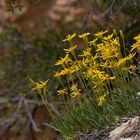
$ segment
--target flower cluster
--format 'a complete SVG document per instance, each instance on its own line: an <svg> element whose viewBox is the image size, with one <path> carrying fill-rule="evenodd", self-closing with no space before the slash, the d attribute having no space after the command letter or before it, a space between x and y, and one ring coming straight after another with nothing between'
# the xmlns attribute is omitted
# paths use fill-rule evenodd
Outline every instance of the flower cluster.
<svg viewBox="0 0 140 140"><path fill-rule="evenodd" d="M98 106L102 106L102 105L105 101L105 97L107 97L107 94L110 87L109 85L112 83L116 86L116 81L120 78L124 79L129 76L128 75L133 73L136 71L136 67L137 66L133 65L133 58L136 54L131 52L136 48L139 52L140 50L140 45L139 39L140 41L140 35L134 38L137 42L131 46L132 48L129 54L124 57L122 57L121 47L120 44L119 37L116 36L116 31L109 35L107 29L106 31L102 31L95 34L94 33L94 38L89 40L88 36L91 36L91 34L87 32L80 35L75 34L69 35L62 41L70 43L70 47L64 49L65 55L64 57L60 57L60 58L55 64L55 65L60 67L59 71L57 71L54 75L54 77L61 81L62 84L62 78L67 79L69 89L66 90L66 89L63 84L64 89L60 88L62 89L57 90L57 94L63 96L67 95L68 98L75 98L79 96L79 97L83 98L87 97L92 96L91 91L97 97L98 101ZM77 55L76 49L78 48L78 44L74 44L73 40L76 36L83 40L83 43L85 43L85 47L80 54ZM43 89L46 85L48 81L48 80L44 82L36 82L31 79L29 80L36 86L31 90L39 90ZM120 32L122 38L123 34L124 33Z"/></svg>
<svg viewBox="0 0 140 140"><path fill-rule="evenodd" d="M49 80L47 80L43 82L44 81L36 82L30 78L29 81L30 79L31 83L35 85L35 87L31 89L33 90L37 90L38 91L42 89L46 88L46 86Z"/></svg>
<svg viewBox="0 0 140 140"><path fill-rule="evenodd" d="M136 67L132 65L132 59L135 55L135 53L131 53L127 56L126 57L122 57L122 56L119 39L115 34L108 34L108 33L107 29L106 31L102 31L95 34L94 33L94 37L92 40L88 41L91 34L89 33L84 33L80 35L76 35L75 33L71 35L68 35L66 39L63 40L69 42L71 46L71 47L64 50L66 54L64 57L57 61L55 65L59 65L61 67L61 71L55 73L54 76L60 80L63 76L64 77L68 79L72 79L72 87L70 84L69 87L70 89L68 95L69 93L72 98L79 96L83 96L83 98L85 94L89 94L87 88L89 84L90 86L90 90L92 90L94 94L98 97L98 106L101 106L105 101L105 97L107 96L107 92L108 88L107 85L116 80L123 72L123 77L127 77L128 73L134 72ZM74 55L76 54L76 50L78 47L77 45L73 43L73 38L77 37L76 36L83 40L86 46L79 55ZM132 50L131 51L136 48L139 49L138 42L132 46ZM59 95L63 95L67 92L66 91L60 92L58 89L58 93ZM74 79L78 79L77 82L74 82ZM139 36L134 39L138 40ZM82 91L84 93L79 93Z"/></svg>

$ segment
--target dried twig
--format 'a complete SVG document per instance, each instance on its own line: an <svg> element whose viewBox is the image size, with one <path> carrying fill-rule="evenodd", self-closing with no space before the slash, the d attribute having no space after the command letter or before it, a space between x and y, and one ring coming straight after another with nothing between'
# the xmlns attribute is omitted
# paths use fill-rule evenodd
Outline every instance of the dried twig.
<svg viewBox="0 0 140 140"><path fill-rule="evenodd" d="M126 6L126 3L130 0L124 0L122 4L119 8L112 16L112 17L116 15L119 11L121 11L124 6Z"/></svg>
<svg viewBox="0 0 140 140"><path fill-rule="evenodd" d="M27 115L32 125L34 130L37 132L41 132L42 130L36 126L36 124L33 119L32 116L31 112L29 111L27 102L25 101L24 100L25 110L26 108Z"/></svg>
<svg viewBox="0 0 140 140"><path fill-rule="evenodd" d="M112 0L112 1L110 5L104 13L103 17L109 14L109 12L112 16L113 12L113 7L116 0Z"/></svg>

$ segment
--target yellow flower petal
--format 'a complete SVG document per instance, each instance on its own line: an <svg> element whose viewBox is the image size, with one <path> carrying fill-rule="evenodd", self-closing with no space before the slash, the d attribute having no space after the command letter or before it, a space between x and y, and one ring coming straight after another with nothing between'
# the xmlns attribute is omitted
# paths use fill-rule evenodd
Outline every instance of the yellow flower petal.
<svg viewBox="0 0 140 140"><path fill-rule="evenodd" d="M69 35L65 38L67 39L62 40L65 42L67 41L70 42L75 36L76 38L76 33L75 33L71 35Z"/></svg>
<svg viewBox="0 0 140 140"><path fill-rule="evenodd" d="M74 46L67 49L65 49L63 50L67 53L70 53L74 51L77 47L77 45Z"/></svg>
<svg viewBox="0 0 140 140"><path fill-rule="evenodd" d="M88 32L86 33L82 33L84 34L79 35L79 38L84 38L90 35L90 33Z"/></svg>
<svg viewBox="0 0 140 140"><path fill-rule="evenodd" d="M108 32L108 30L104 30L106 31L101 31L95 34L95 37L99 37Z"/></svg>

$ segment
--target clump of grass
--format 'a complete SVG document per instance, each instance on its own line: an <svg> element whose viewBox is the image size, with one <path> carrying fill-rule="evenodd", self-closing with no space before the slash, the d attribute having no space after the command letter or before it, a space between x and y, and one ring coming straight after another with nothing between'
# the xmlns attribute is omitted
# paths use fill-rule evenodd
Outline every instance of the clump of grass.
<svg viewBox="0 0 140 140"><path fill-rule="evenodd" d="M137 113L140 107L139 100L137 97L137 93L140 89L139 86L140 80L136 73L136 65L133 64L133 59L135 56L135 49L139 50L139 43L140 36L135 37L136 43L131 46L132 48L128 54L126 54L125 49L124 42L121 46L120 39L115 32L109 35L107 29L106 31L102 31L95 34L93 39L89 40L90 33L84 33L78 37L83 40L85 47L79 54L76 53L77 45L73 43L73 38L77 37L76 33L67 36L65 40L71 47L64 49L65 53L65 56L56 62L55 65L59 66L59 71L54 74L54 75L62 85L63 88L57 89L57 94L61 96L64 102L63 107L60 111L59 108L47 90L46 86L47 82L35 82L31 80L34 85L35 83L35 88L39 93L53 119L52 125L50 125L58 131L63 135L65 139L73 139L80 133L89 131L92 129L102 129L111 126L117 122L119 118L127 115L131 115ZM124 35L120 30L120 35L124 41ZM54 104L53 108L50 107L50 102ZM67 87L64 82L67 82Z"/></svg>

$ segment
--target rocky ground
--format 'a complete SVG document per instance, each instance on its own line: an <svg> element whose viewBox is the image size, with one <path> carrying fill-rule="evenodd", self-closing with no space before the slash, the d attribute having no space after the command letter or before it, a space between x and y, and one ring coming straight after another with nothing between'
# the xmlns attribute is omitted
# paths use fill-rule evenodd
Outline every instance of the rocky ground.
<svg viewBox="0 0 140 140"><path fill-rule="evenodd" d="M140 140L140 116L137 116L133 118L123 118L121 123L116 126L115 129L110 132L109 133L107 129L103 130L99 131L101 132L92 132L89 134L85 134L82 136L81 136L80 140Z"/></svg>

